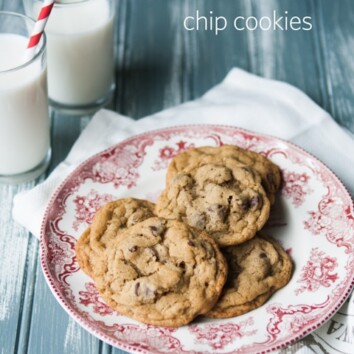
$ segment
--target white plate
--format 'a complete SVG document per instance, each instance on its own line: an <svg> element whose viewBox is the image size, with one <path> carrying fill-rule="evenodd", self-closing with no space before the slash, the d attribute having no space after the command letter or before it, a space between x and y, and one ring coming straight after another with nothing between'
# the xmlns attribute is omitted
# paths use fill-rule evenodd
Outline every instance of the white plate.
<svg viewBox="0 0 354 354"><path fill-rule="evenodd" d="M41 238L41 260L44 273L50 287L58 301L73 318L94 335L116 347L136 353L243 353L271 351L286 346L313 331L335 314L350 293L353 286L354 254L354 222L353 203L349 194L343 185L333 173L313 156L288 142L227 126L207 125L195 125L170 128L149 132L130 138L89 159L77 168L61 185L50 202L43 224ZM280 166L284 176L284 185L274 207L265 231L277 239L294 260L295 269L290 283L275 294L260 308L238 317L220 320L199 318L191 324L177 329L165 328L142 324L121 315L107 307L98 294L91 279L80 270L75 255L74 247L77 239L91 221L94 214L99 207L110 200L129 196L155 200L163 188L166 168L172 157L190 147L206 145L217 146L223 144L233 144L262 153Z"/></svg>

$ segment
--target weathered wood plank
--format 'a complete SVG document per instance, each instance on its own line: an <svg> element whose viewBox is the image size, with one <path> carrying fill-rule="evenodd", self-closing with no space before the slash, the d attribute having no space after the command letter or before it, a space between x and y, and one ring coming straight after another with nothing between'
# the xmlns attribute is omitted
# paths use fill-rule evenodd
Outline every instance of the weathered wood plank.
<svg viewBox="0 0 354 354"><path fill-rule="evenodd" d="M28 182L18 185L4 185L0 184L0 197L1 201L0 214L0 268L1 272L0 279L0 353L9 353L19 351L25 343L28 335L32 301L33 301L34 275L33 271L37 263L38 257L38 241L32 236L22 227L14 222L12 218L11 212L13 204L13 197L18 193L25 190L33 188L36 183L43 181L44 176L40 176L37 180Z"/></svg>
<svg viewBox="0 0 354 354"><path fill-rule="evenodd" d="M329 98L329 111L338 122L353 132L354 132L354 51L354 9L353 2L349 0L337 1L324 0L317 7L319 22L321 29L319 38L325 67L325 76Z"/></svg>
<svg viewBox="0 0 354 354"><path fill-rule="evenodd" d="M181 102L181 53L182 49L180 21L181 17L179 2L174 1L156 0L127 1L127 27L125 35L124 52L123 62L119 65L118 78L118 89L119 103L117 107L121 113L137 118L147 115Z"/></svg>
<svg viewBox="0 0 354 354"><path fill-rule="evenodd" d="M258 29L254 31L237 31L230 25L226 30L221 32L216 36L213 32L200 30L186 33L186 61L189 65L190 82L192 98L199 96L222 79L231 68L237 66L259 75L288 82L298 87L321 105L323 101L321 89L323 85L318 66L319 59L315 47L315 31L263 31ZM252 1L248 0L215 2L209 0L190 2L186 1L184 6L185 16L192 14L199 10L200 14L206 15L211 11L216 15L223 15L232 22L233 18L240 15L245 17L252 16L259 18L263 16L273 17L273 11L284 15L286 10L291 15L314 16L313 10L308 1L303 0L297 1L286 0Z"/></svg>
<svg viewBox="0 0 354 354"><path fill-rule="evenodd" d="M193 2L185 0L183 6L183 17L191 16L195 18L198 16L203 16L209 19L212 16L222 16L226 18L228 22L227 28L216 35L214 30L205 30L205 23L202 22L200 28L192 31L183 30L184 34L184 76L185 80L184 87L184 96L188 99L193 99L200 96L213 86L219 83L225 76L230 69L237 66L246 70L250 70L249 57L246 32L235 31L232 26L232 19L239 14L246 15L246 4L242 1L228 1L217 2L209 0L204 1L200 0ZM193 24L197 28L195 20Z"/></svg>
<svg viewBox="0 0 354 354"><path fill-rule="evenodd" d="M0 185L0 194L2 207L0 207L0 269L1 273L0 280L0 353L11 353L16 349L21 323L21 312L23 308L23 301L25 294L26 286L26 268L30 267L33 259L28 253L27 247L30 242L27 231L12 222L12 218L11 213L13 196L18 192L24 189L31 188L35 184L31 182L20 186L12 186Z"/></svg>
<svg viewBox="0 0 354 354"><path fill-rule="evenodd" d="M28 353L98 353L99 341L82 328L73 320L68 316L55 299L45 281L39 265L36 266L36 280L34 292L34 300L30 325L31 329L28 344Z"/></svg>
<svg viewBox="0 0 354 354"><path fill-rule="evenodd" d="M23 13L23 6L22 1L16 0L12 1L6 0L0 0L0 10L5 11L10 11L14 12Z"/></svg>
<svg viewBox="0 0 354 354"><path fill-rule="evenodd" d="M33 309L34 295L35 282L36 278L36 274L35 270L38 262L38 255L39 243L37 239L31 235L27 234L28 239L27 256L26 263L25 274L23 278L23 299L21 309L19 315L18 328L17 333L16 350L13 352L26 352L27 350L28 342L31 326L30 326Z"/></svg>

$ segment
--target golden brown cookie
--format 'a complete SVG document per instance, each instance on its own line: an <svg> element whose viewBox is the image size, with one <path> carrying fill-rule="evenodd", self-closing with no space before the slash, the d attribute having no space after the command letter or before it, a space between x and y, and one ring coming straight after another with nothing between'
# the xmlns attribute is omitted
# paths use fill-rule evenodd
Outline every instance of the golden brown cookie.
<svg viewBox="0 0 354 354"><path fill-rule="evenodd" d="M280 187L282 181L281 172L278 166L261 154L232 145L224 145L219 147L203 146L205 147L192 148L176 156L171 162L168 168L166 178L167 186L176 174L188 168L190 168L201 160L205 163L216 162L221 162L225 159L231 158L243 165L250 168L258 173L261 177L263 186L272 204L274 203L275 198L275 194Z"/></svg>
<svg viewBox="0 0 354 354"><path fill-rule="evenodd" d="M98 210L93 219L91 226L83 232L76 244L76 255L81 268L86 274L90 275L94 272L95 268L105 267L105 258L101 256L105 251L112 239L116 238L127 228L137 223L153 216L155 205L149 201L131 198L125 198L108 203Z"/></svg>
<svg viewBox="0 0 354 354"><path fill-rule="evenodd" d="M241 245L228 247L223 249L223 253L226 258L229 268L228 279L221 296L215 306L207 315L207 317L218 318L227 318L240 315L250 311L260 306L267 301L274 292L283 287L289 282L293 268L291 260L288 255L274 239L258 236Z"/></svg>
<svg viewBox="0 0 354 354"><path fill-rule="evenodd" d="M156 217L152 217L127 229L117 238L111 242L107 254L107 267L94 275L95 284L100 294L112 308L123 314L142 322L150 324L175 327L185 325L194 319L198 315L207 313L217 301L227 277L227 264L216 244L206 233L190 227L180 222Z"/></svg>
<svg viewBox="0 0 354 354"><path fill-rule="evenodd" d="M90 255L92 251L90 247L90 228L87 228L76 242L75 251L76 249L76 257L81 269L89 276L92 272L92 268L90 260Z"/></svg>
<svg viewBox="0 0 354 354"><path fill-rule="evenodd" d="M269 217L270 203L262 186L260 176L250 169L240 165L234 158L224 158L220 161L205 162L204 159L199 159L174 176L169 182L156 203L156 214L162 217L179 220L199 229L207 231L221 247L242 243L253 237L263 226Z"/></svg>

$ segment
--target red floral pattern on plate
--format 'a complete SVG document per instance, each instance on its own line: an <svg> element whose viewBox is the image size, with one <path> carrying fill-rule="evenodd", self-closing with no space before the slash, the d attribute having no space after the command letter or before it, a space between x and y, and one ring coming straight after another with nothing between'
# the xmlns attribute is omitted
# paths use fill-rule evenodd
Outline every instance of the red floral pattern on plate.
<svg viewBox="0 0 354 354"><path fill-rule="evenodd" d="M166 145L162 148L159 151L159 158L155 160L154 164L152 168L153 170L157 171L162 169L166 169L171 159L190 148L194 147L194 144L190 144L185 141L181 140L171 146L172 145Z"/></svg>
<svg viewBox="0 0 354 354"><path fill-rule="evenodd" d="M307 213L311 216L304 223L305 228L315 235L325 235L330 242L337 244L338 247L343 246L347 247L349 251L353 252L354 238L354 219L350 205L343 202L343 199L339 198L334 195L326 196L319 202L317 211L311 211Z"/></svg>
<svg viewBox="0 0 354 354"><path fill-rule="evenodd" d="M158 329L160 328L149 326L143 326L128 324L123 325L119 326L115 326L114 337L121 340L126 340L126 338L129 338L129 344L138 352L143 352L150 351L157 354L168 353L183 353L182 346L179 340L173 337L174 330Z"/></svg>
<svg viewBox="0 0 354 354"><path fill-rule="evenodd" d="M72 254L70 246L68 243L57 242L53 240L50 244L48 248L51 254L51 258L52 264L55 264L58 268L62 268L63 267L67 264L68 260L71 260L71 254Z"/></svg>
<svg viewBox="0 0 354 354"><path fill-rule="evenodd" d="M317 321L321 311L329 302L329 297L323 303L311 305L304 304L294 305L290 305L287 307L283 307L278 304L267 306L267 310L271 315L270 321L268 323L267 328L268 338L267 343L275 341L279 335L283 332L291 333L295 335L299 334L306 327L313 325Z"/></svg>
<svg viewBox="0 0 354 354"><path fill-rule="evenodd" d="M254 326L254 321L252 317L238 323L225 323L217 325L212 324L200 326L196 325L191 325L189 328L190 333L194 335L197 343L201 343L206 344L214 350L218 350L223 349L229 344L239 340L244 337L253 335L258 331L255 329L251 330L250 327Z"/></svg>
<svg viewBox="0 0 354 354"><path fill-rule="evenodd" d="M51 237L48 241L46 250L45 251L49 261L48 266L56 275L59 281L65 285L64 291L68 294L67 282L67 278L73 275L73 273L77 272L79 268L77 263L74 248L75 250L75 239L71 236L60 230L58 226L58 219L56 222L52 222L48 225L49 227L48 231Z"/></svg>
<svg viewBox="0 0 354 354"><path fill-rule="evenodd" d="M153 140L148 138L147 140L142 139L133 144L127 145L114 149L110 149L100 155L100 159L92 168L92 176L95 181L105 183L113 182L114 187L117 188L121 186L125 186L129 189L135 186L140 176L138 169L142 163L146 154L145 150L148 146L153 144Z"/></svg>
<svg viewBox="0 0 354 354"><path fill-rule="evenodd" d="M92 188L87 195L77 195L72 203L75 205L75 219L72 225L73 228L76 232L83 223L86 226L91 223L94 216L98 209L105 204L116 199L113 195L109 194L101 194Z"/></svg>
<svg viewBox="0 0 354 354"><path fill-rule="evenodd" d="M313 191L309 186L310 178L307 173L300 173L292 172L284 170L283 173L283 180L284 184L282 189L282 193L286 198L291 199L295 207L301 206L305 200L305 197L309 196Z"/></svg>
<svg viewBox="0 0 354 354"><path fill-rule="evenodd" d="M297 282L304 284L299 288L295 289L295 294L299 294L304 291L309 291L314 292L318 290L321 286L326 287L330 287L338 278L338 274L333 272L338 265L337 261L335 257L331 257L327 255L322 251L317 248L311 250L310 258L305 265L302 270L301 275Z"/></svg>
<svg viewBox="0 0 354 354"><path fill-rule="evenodd" d="M80 304L81 304L87 307L87 306L92 305L92 308L93 312L102 316L110 315L114 313L115 312L102 301L98 292L94 284L90 282L85 284L85 287L86 291L79 291L79 300ZM116 312L114 314L118 315Z"/></svg>
<svg viewBox="0 0 354 354"><path fill-rule="evenodd" d="M126 326L121 326L119 330L115 332L115 337L121 339L130 338L131 344L138 348L151 350L153 348L154 353L177 353L182 352L181 347L180 341L175 338L171 335L177 330L172 328L171 329L160 327L156 327L148 325L143 327L134 325L124 325Z"/></svg>
<svg viewBox="0 0 354 354"><path fill-rule="evenodd" d="M45 215L41 238L41 262L46 279L57 299L71 316L92 333L111 344L134 353L160 353L164 352L189 354L234 353L255 353L275 350L295 341L317 328L339 308L353 287L354 253L353 202L341 182L320 162L299 148L283 141L271 137L259 135L232 127L212 125L201 125L163 129L142 134L126 140L100 154L93 156L73 172L71 176L62 184L53 197ZM328 286L318 286L315 298L307 291L301 291L295 296L295 290L306 283L297 281L303 279L300 272L295 272L294 277L289 284L274 295L265 305L240 317L224 320L211 320L207 323L199 322L173 330L145 325L115 314L105 314L105 310L96 308L101 300L94 297L94 292L86 287L87 277L79 268L75 256L75 241L78 236L73 226L77 216L74 200L79 201L82 196L93 189L101 196L114 195L118 198L130 195L143 198L162 188L164 184L164 174L152 168L155 161L161 161L161 149L167 146L175 147L181 141L191 146L234 144L259 152L273 160L283 169L299 175L305 173L308 177L306 186L314 191L302 202L294 203L283 195L279 196L276 207L280 209L275 221L280 220L281 227L271 227L266 231L281 243L285 249L291 250L291 255L298 269L305 269L308 259L304 259L298 246L303 244L336 259L337 267L326 274L338 276L335 281L328 280ZM252 318L258 318L245 332L243 327L237 327L242 320L248 322ZM91 216L89 211L83 213L78 223ZM313 304L316 299L327 299L321 304ZM228 335L229 331L238 339L233 341ZM325 235L320 240L310 234ZM223 338L220 344L217 338ZM329 266L333 263L325 262Z"/></svg>

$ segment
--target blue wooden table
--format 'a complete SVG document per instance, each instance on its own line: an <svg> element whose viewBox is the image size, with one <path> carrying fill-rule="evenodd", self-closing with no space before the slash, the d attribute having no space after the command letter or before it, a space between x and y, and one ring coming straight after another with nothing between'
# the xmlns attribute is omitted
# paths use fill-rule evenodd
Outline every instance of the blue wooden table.
<svg viewBox="0 0 354 354"><path fill-rule="evenodd" d="M285 81L301 89L332 115L337 122L354 133L354 2L350 0L217 0L120 0L116 2L117 8L117 42L116 75L117 89L110 108L136 119L160 110L200 96L207 90L222 80L231 68L237 66L262 76ZM37 180L16 186L0 185L0 353L66 354L77 353L124 353L95 338L73 321L54 299L44 279L39 262L39 242L24 229L13 222L11 216L12 201L15 193L32 187L46 177L42 176ZM287 12L302 17L311 15L313 27L311 31L238 31L228 28L217 35L210 30L188 31L182 27L185 16L196 14L197 9L201 13L228 14L260 17L272 14L275 9L278 13ZM74 117L52 112L52 136L53 158L48 174L67 154L89 117ZM22 0L0 0L0 10L23 12ZM284 353L313 353L312 349L304 349L303 341L283 350Z"/></svg>

